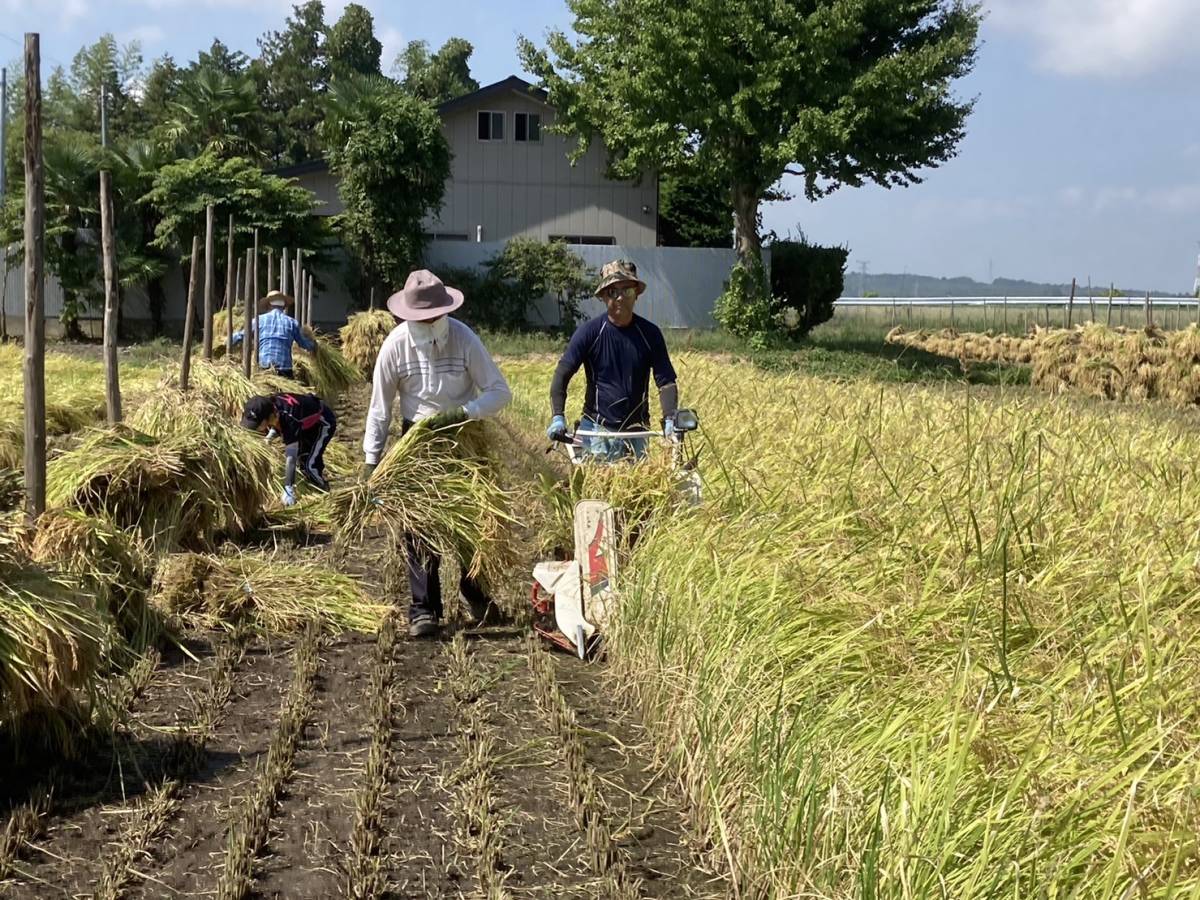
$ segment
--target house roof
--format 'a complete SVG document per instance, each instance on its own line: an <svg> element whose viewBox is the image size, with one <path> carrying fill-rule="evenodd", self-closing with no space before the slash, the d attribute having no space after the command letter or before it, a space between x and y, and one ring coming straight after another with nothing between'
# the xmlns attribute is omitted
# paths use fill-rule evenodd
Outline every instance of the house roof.
<svg viewBox="0 0 1200 900"><path fill-rule="evenodd" d="M443 116L503 94L514 92L528 97L544 105L548 105L546 91L515 75L511 75L507 78L489 85L483 86L475 91L444 102L437 107L438 113Z"/></svg>
<svg viewBox="0 0 1200 900"><path fill-rule="evenodd" d="M548 107L546 91L515 75L509 77L439 104L435 109L441 117L508 93L518 93ZM328 162L322 158L310 160L273 170L269 173L287 178L327 170Z"/></svg>

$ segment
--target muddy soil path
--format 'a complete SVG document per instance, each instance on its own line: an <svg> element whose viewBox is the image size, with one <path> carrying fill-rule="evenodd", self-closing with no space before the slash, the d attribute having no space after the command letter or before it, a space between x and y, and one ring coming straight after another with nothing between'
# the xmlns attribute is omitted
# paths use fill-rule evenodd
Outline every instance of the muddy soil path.
<svg viewBox="0 0 1200 900"><path fill-rule="evenodd" d="M470 628L453 597L445 597L450 620L440 640L410 641L406 629L407 586L393 549L378 535L341 554L322 541L281 540L282 553L323 561L361 579L370 594L397 605L399 628L389 654L380 652L378 635L326 635L319 644L317 676L291 771L269 820L265 842L253 864L251 897L350 897L352 860L362 862L364 845L377 874L373 896L392 898L527 897L715 898L728 896L727 884L701 861L712 857L689 845L685 813L670 773L657 767L649 740L634 716L611 699L602 666L548 653L527 639L527 573L537 551L530 522L519 539L526 556L494 592L508 619L496 627ZM66 770L41 833L29 841L0 887L0 898L97 897L106 863L128 839L144 790L155 787L173 736L215 677L215 648L230 636L213 632L188 639L193 657L168 651L135 701L122 736ZM229 695L204 749L203 762L177 793L178 807L132 857L125 897L216 897L230 829L267 756L294 670L295 637L241 637ZM570 760L539 685L537 660L543 659L582 736L582 760ZM358 457L368 393L360 386L341 403L339 437ZM509 470L529 485L545 467L509 425L501 424ZM0 805L0 829L41 776L31 769L24 781L8 779ZM586 815L573 802L572 774L582 764L596 790ZM388 665L390 690L383 726L372 703L378 688L381 653ZM373 818L362 818L373 770L385 772ZM387 750L382 771L371 758L381 743Z"/></svg>

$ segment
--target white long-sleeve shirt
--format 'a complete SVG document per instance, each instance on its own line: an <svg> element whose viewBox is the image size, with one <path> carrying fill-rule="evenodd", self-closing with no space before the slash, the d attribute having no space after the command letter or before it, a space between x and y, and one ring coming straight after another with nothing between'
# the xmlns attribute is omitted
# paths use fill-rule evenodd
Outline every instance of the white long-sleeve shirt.
<svg viewBox="0 0 1200 900"><path fill-rule="evenodd" d="M494 415L511 401L512 393L505 379L479 338L468 326L456 319L449 318L449 333L444 342L418 345L411 338L407 321L400 323L386 338L375 364L371 402L367 417L363 446L366 463L377 465L385 449L394 404L398 396L402 418L415 422L443 411L463 407L469 418L478 419Z"/></svg>

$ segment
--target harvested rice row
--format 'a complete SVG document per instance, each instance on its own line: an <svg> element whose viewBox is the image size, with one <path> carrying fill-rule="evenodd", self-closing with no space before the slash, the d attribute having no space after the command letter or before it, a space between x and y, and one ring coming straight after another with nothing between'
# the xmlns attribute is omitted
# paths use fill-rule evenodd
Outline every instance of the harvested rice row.
<svg viewBox="0 0 1200 900"><path fill-rule="evenodd" d="M244 648L242 637L237 636L228 638L221 648L213 675L198 703L192 724L177 731L167 758L163 781L140 799L128 825L110 855L106 858L96 893L97 900L114 900L126 896L126 889L136 876L134 862L145 854L151 844L165 833L168 824L180 807L182 789L204 763L206 745L222 719L232 692L233 677Z"/></svg>
<svg viewBox="0 0 1200 900"><path fill-rule="evenodd" d="M455 703L461 761L455 775L459 838L474 860L479 889L490 900L507 900L512 896L507 888L502 856L504 840L504 823L497 809L492 790L496 752L496 741L490 724L480 706L484 687L480 672L468 654L462 631L456 632L446 651L448 658L448 684Z"/></svg>
<svg viewBox="0 0 1200 900"><path fill-rule="evenodd" d="M257 771L253 786L234 813L228 828L223 868L216 887L219 900L241 900L249 894L253 886L253 861L267 839L270 821L277 811L283 789L292 776L295 758L312 706L315 680L319 663L318 649L321 632L316 623L311 623L295 650L293 678L280 712L279 721L264 763Z"/></svg>
<svg viewBox="0 0 1200 900"><path fill-rule="evenodd" d="M548 720L561 748L566 763L568 796L587 846L589 867L600 880L600 896L609 900L634 900L641 896L640 880L631 878L612 838L607 808L597 788L598 776L586 757L582 736L574 714L560 688L547 654L532 633L527 636L526 648L528 663L535 687L535 697L542 712Z"/></svg>
<svg viewBox="0 0 1200 900"><path fill-rule="evenodd" d="M21 855L23 849L31 845L45 832L46 821L53 804L54 791L48 782L44 787L34 788L31 798L18 806L12 811L0 835L0 882L6 879L14 872L14 865Z"/></svg>
<svg viewBox="0 0 1200 900"><path fill-rule="evenodd" d="M329 631L355 630L366 632L378 631L392 607L373 600L353 577L332 571L325 563L296 561L263 554L243 553L232 557L193 553L167 555L160 563L156 573L151 603L154 609L190 627L209 628L250 621L276 633L299 632L313 620Z"/></svg>
<svg viewBox="0 0 1200 900"><path fill-rule="evenodd" d="M383 818L387 787L394 770L392 743L394 726L395 674L396 616L388 615L380 627L376 645L375 664L371 674L371 742L363 774L363 779L355 798L356 817L350 843L350 857L347 864L345 895L353 900L373 900L384 895L387 884L382 864L381 851L387 835Z"/></svg>
<svg viewBox="0 0 1200 900"><path fill-rule="evenodd" d="M152 648L139 656L124 675L110 680L107 689L98 692L98 721L102 723L102 730L111 733L124 729L128 722L133 705L145 692L154 676L162 656L156 648Z"/></svg>

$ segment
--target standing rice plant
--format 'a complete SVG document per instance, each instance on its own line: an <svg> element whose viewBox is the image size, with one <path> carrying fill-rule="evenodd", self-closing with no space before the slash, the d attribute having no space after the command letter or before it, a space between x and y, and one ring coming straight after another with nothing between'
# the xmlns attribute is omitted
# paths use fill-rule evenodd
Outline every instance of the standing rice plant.
<svg viewBox="0 0 1200 900"><path fill-rule="evenodd" d="M1200 889L1193 823L1200 807L1193 796L1200 717L1191 686L1200 682L1200 639L1190 624L1200 612L1200 483L1191 476L1200 436L1186 416L1081 403L1019 391L943 386L916 388L763 373L751 366L688 358L677 361L681 386L706 423L706 502L646 531L621 574L619 608L607 635L613 681L636 703L692 799L693 825L736 877L741 896L995 897L999 896L1186 897ZM751 409L759 428L744 427Z"/></svg>
<svg viewBox="0 0 1200 900"><path fill-rule="evenodd" d="M347 319L347 324L340 329L339 333L345 358L360 371L365 378L372 378L376 359L383 344L387 337L396 326L396 320L387 310L369 310L352 315Z"/></svg>

